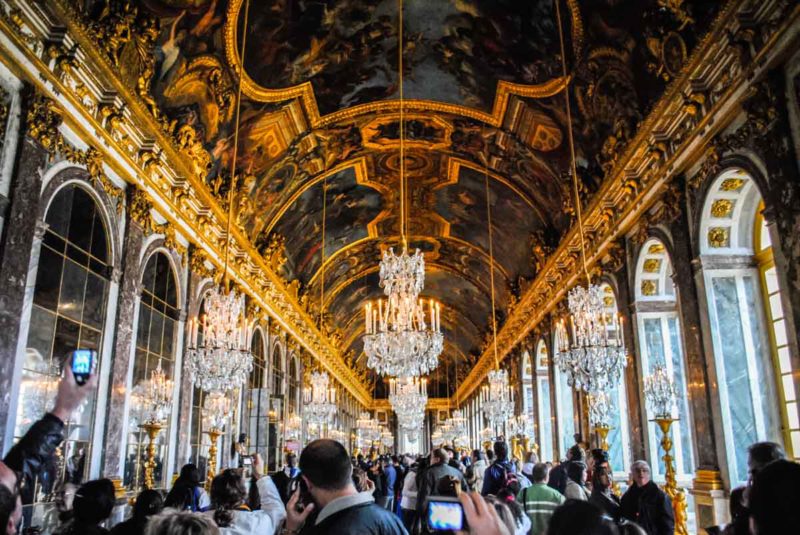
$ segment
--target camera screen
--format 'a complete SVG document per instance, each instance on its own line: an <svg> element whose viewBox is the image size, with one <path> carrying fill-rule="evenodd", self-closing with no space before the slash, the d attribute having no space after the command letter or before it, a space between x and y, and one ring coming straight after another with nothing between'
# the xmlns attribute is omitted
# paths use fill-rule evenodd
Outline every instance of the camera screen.
<svg viewBox="0 0 800 535"><path fill-rule="evenodd" d="M72 370L74 374L80 374L87 375L91 373L92 359L92 350L76 350L73 355L72 364Z"/></svg>
<svg viewBox="0 0 800 535"><path fill-rule="evenodd" d="M436 530L459 530L463 529L463 518L462 507L460 503L452 502L430 501L428 508L428 524L431 529Z"/></svg>

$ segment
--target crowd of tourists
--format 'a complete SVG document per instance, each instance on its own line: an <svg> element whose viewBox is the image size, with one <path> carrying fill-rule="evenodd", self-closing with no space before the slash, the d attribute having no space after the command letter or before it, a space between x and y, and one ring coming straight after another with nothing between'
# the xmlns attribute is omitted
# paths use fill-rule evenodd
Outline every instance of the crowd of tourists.
<svg viewBox="0 0 800 535"><path fill-rule="evenodd" d="M431 504L442 502L460 507L461 528L450 532L467 535L673 535L676 529L670 497L652 481L649 464L637 460L631 467L628 489L618 496L607 452L598 449L587 451L578 443L569 449L566 460L555 464L539 462L533 454L523 463L509 457L507 442L498 439L491 449L460 453L451 448L435 448L427 456L351 456L339 442L321 438L308 444L298 457L288 454L284 468L267 475L262 458L256 454L247 478L241 469L229 468L216 475L206 493L203 477L194 465L185 465L168 493L146 489L136 497L129 519L110 528L105 526L117 502L114 485L108 478L86 482L76 491L70 507L64 509L56 534L169 535L314 535L318 534L425 535L443 531L432 522ZM752 445L749 450L749 484L731 491L731 523L714 529L727 535L769 535L795 532L800 524L800 465L787 460L779 445L765 442ZM95 377L84 386L78 386L68 368L58 388L54 409L36 422L0 463L0 524L8 535L17 535L22 518L22 503L43 466L49 464L63 440L64 425L94 385Z"/></svg>

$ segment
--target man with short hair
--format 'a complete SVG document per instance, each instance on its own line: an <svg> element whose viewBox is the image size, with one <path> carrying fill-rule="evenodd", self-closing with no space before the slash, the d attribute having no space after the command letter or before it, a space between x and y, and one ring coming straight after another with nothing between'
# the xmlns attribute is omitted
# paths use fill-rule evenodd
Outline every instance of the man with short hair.
<svg viewBox="0 0 800 535"><path fill-rule="evenodd" d="M445 478L454 478L459 481L462 492L467 490L466 479L462 473L448 464L449 460L449 455L443 448L437 448L431 452L431 465L423 472L418 489L417 500L417 510L420 518L424 518L423 515L427 506L426 500L429 496L439 494L437 492L439 481Z"/></svg>
<svg viewBox="0 0 800 535"><path fill-rule="evenodd" d="M360 533L375 535L407 535L407 531L396 516L377 505L369 492L358 493L352 481L352 467L347 451L340 443L329 439L320 439L310 442L301 453L299 463L300 477L307 488L307 494L303 497L299 488L292 496L287 505L287 516L284 533L288 535L314 535L318 534L337 535Z"/></svg>
<svg viewBox="0 0 800 535"><path fill-rule="evenodd" d="M634 482L621 498L620 513L622 518L635 522L645 530L648 535L674 535L674 514L670 499L651 479L651 471L648 463L643 460L638 460L631 465L631 478Z"/></svg>
<svg viewBox="0 0 800 535"><path fill-rule="evenodd" d="M286 464L281 470L277 471L270 476L277 489L284 504L288 503L289 495L289 488L291 480L297 476L299 472L298 468L296 467L297 461L295 453L289 452L286 456Z"/></svg>
<svg viewBox="0 0 800 535"><path fill-rule="evenodd" d="M738 505L737 507L731 506L731 523L734 527L734 533L747 533L750 528L750 511L747 496L753 481L757 474L772 462L785 459L786 455L781 446L773 442L757 442L748 447L748 480L747 485L737 487L731 491L729 503Z"/></svg>
<svg viewBox="0 0 800 535"><path fill-rule="evenodd" d="M546 533L550 519L555 509L566 500L561 493L547 485L550 469L545 463L538 463L533 466L532 473L532 485L520 491L517 498L531 522L531 529L528 535L541 535Z"/></svg>
<svg viewBox="0 0 800 535"><path fill-rule="evenodd" d="M389 457L384 457L381 461L385 483L385 496L382 503L378 504L385 507L388 511L392 511L394 504L395 493L397 478L397 472Z"/></svg>
<svg viewBox="0 0 800 535"><path fill-rule="evenodd" d="M514 465L508 461L508 446L504 440L499 440L494 443L493 449L495 456L495 460L486 470L484 474L483 486L481 492L482 496L495 495L506 486L506 482L509 474L514 474L515 470Z"/></svg>

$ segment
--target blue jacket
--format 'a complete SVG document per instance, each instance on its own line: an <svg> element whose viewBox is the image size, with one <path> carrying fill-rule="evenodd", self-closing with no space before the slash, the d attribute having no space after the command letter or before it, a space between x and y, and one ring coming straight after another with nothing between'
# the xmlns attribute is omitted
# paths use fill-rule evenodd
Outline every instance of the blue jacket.
<svg viewBox="0 0 800 535"><path fill-rule="evenodd" d="M484 496L489 495L496 495L504 486L506 479L506 473L515 473L514 467L509 461L505 460L503 461L496 461L486 469L484 475L482 492L480 493Z"/></svg>
<svg viewBox="0 0 800 535"><path fill-rule="evenodd" d="M386 494L389 496L393 496L397 477L397 473L395 469L392 465L388 465L384 468L384 472L386 477Z"/></svg>

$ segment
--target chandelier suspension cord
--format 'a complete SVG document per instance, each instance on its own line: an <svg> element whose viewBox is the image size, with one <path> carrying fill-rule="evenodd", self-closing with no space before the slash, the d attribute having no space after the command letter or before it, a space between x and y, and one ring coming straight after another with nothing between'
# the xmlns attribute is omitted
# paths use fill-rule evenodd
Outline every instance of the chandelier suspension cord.
<svg viewBox="0 0 800 535"><path fill-rule="evenodd" d="M323 200L322 215L321 238L321 256L320 279L320 295L319 326L322 331L323 327L324 301L325 278L324 280L325 268L325 248L326 226L327 191L327 176L323 178Z"/></svg>
<svg viewBox="0 0 800 535"><path fill-rule="evenodd" d="M492 314L493 349L495 365L495 369L499 370L499 362L497 348L497 325L496 318L495 295L494 267L493 244L492 222L490 200L489 175L488 168L488 148L484 164L485 180L486 200L487 220L490 263L489 267L490 275L490 286Z"/></svg>
<svg viewBox="0 0 800 535"><path fill-rule="evenodd" d="M406 245L407 225L406 211L405 171L404 122L404 114L403 51L403 0L398 0L398 65L399 101L399 111L400 123L399 127L400 155L400 176L399 180L400 198L400 229L402 241L404 249Z"/></svg>
<svg viewBox="0 0 800 535"><path fill-rule="evenodd" d="M242 36L242 45L240 55L240 69L237 92L234 128L234 141L231 168L231 173L230 184L228 194L228 215L227 219L223 277L222 283L226 292L228 289L228 278L227 271L229 259L229 250L231 226L233 215L233 195L236 188L236 166L237 160L239 139L240 113L242 93L242 84L244 76L244 62L247 38L247 31L248 25L250 0L245 0L244 9L244 30Z"/></svg>
<svg viewBox="0 0 800 535"><path fill-rule="evenodd" d="M560 7L560 0L555 1L561 54L562 71L566 84L564 89L568 137L571 161L571 171L575 200L576 213L578 221L582 261L583 269L587 280L587 284L591 286L591 280L588 269L586 257L585 244L585 237L582 218L582 210L580 201L578 180L571 113L571 107L569 95L569 81L566 63L566 51L565 47Z"/></svg>

